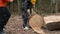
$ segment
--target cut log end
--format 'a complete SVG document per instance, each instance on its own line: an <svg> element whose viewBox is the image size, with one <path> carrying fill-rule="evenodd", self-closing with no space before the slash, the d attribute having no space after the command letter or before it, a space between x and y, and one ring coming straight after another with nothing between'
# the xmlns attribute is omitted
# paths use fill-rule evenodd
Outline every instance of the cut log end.
<svg viewBox="0 0 60 34"><path fill-rule="evenodd" d="M35 14L35 16L34 14L30 20L29 19L29 24L35 32L40 33L44 33L42 29L40 28L44 25L44 21L43 17L37 14Z"/></svg>

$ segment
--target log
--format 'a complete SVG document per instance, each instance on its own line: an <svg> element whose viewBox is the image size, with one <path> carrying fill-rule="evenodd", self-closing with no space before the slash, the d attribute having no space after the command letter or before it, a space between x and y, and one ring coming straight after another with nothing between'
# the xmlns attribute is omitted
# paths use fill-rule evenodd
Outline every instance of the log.
<svg viewBox="0 0 60 34"><path fill-rule="evenodd" d="M49 30L59 30L60 28L60 16L57 16L54 15L50 16L44 17L45 23L46 28L45 26L45 28Z"/></svg>

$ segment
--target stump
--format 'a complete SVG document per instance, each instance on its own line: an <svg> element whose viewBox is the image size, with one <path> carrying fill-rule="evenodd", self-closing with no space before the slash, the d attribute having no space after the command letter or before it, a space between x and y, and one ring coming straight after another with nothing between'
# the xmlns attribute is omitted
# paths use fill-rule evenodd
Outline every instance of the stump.
<svg viewBox="0 0 60 34"><path fill-rule="evenodd" d="M34 31L40 34L40 33L45 34L43 30L41 28L44 24L44 20L42 16L37 14L33 15L29 21L29 24Z"/></svg>

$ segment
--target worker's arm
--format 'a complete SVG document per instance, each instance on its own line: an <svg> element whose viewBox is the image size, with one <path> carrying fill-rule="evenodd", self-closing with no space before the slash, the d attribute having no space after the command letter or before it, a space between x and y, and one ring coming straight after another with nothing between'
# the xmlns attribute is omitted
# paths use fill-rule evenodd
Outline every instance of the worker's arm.
<svg viewBox="0 0 60 34"><path fill-rule="evenodd" d="M30 8L30 14L32 14L32 8Z"/></svg>
<svg viewBox="0 0 60 34"><path fill-rule="evenodd" d="M31 3L29 7L30 11L30 14L32 14L33 9L33 5Z"/></svg>
<svg viewBox="0 0 60 34"><path fill-rule="evenodd" d="M30 13L29 17L31 18L33 14L33 8L30 8Z"/></svg>

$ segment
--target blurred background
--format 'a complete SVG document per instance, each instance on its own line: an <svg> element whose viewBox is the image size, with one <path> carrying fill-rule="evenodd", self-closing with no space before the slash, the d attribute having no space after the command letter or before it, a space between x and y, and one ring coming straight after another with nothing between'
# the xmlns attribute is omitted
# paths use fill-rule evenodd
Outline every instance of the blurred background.
<svg viewBox="0 0 60 34"><path fill-rule="evenodd" d="M60 1L60 0L37 0L36 5L34 7L35 12L42 15L51 14L55 13L56 14L60 13L60 3L59 5ZM9 3L7 4L8 8L12 14L21 15L21 8L20 10L21 4L24 0L14 0L13 4L12 2L10 6Z"/></svg>

